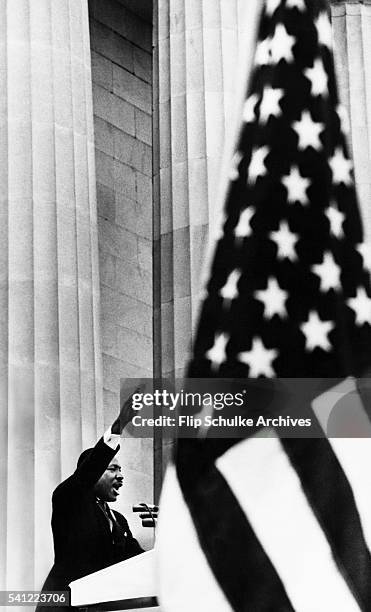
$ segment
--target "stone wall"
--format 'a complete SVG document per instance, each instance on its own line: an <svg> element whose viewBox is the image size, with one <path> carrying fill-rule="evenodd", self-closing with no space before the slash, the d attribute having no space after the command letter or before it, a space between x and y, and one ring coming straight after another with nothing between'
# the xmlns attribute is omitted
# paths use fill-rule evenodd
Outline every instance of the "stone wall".
<svg viewBox="0 0 371 612"><path fill-rule="evenodd" d="M105 427L111 423L119 408L120 378L144 376L152 377L152 124L152 25L126 8L124 0L89 0L92 65L93 97L95 140L101 299L101 317ZM139 519L131 514L131 504L143 501L150 503L153 498L153 440L125 440L121 446L120 457L124 467L125 485L118 506L128 517L134 531L139 529ZM140 534L141 542L149 537L149 529Z"/></svg>

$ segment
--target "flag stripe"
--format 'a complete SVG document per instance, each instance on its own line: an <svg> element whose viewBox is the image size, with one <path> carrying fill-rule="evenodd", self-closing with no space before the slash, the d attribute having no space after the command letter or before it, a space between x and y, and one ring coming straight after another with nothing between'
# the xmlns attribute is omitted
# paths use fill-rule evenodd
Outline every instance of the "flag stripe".
<svg viewBox="0 0 371 612"><path fill-rule="evenodd" d="M365 539L369 550L371 550L371 486L364 486L369 480L369 468L371 464L370 423L367 408L360 398L354 379L349 378L313 401L313 410L324 432L328 432L330 436L329 442L352 488L359 514ZM349 418L353 421L354 426L364 438L354 438L334 437L343 425L345 419L345 426L349 429ZM335 419L339 422L337 427Z"/></svg>
<svg viewBox="0 0 371 612"><path fill-rule="evenodd" d="M359 514L365 539L369 550L371 550L371 486L365 486L365 483L370 482L371 447L369 439L354 439L332 438L330 442L334 452L348 480L351 484L354 496L356 501Z"/></svg>
<svg viewBox="0 0 371 612"><path fill-rule="evenodd" d="M360 519L351 487L327 439L282 439L282 444L301 481L301 484L309 502L331 546L333 555L338 566L356 597L362 610L371 610L371 557L364 538Z"/></svg>
<svg viewBox="0 0 371 612"><path fill-rule="evenodd" d="M295 610L302 612L312 612L316 610L353 612L360 611L357 603L339 572L331 554L331 549L302 489L297 473L291 465L278 437L249 439L237 444L217 461L217 466L227 480L264 548L281 578Z"/></svg>
<svg viewBox="0 0 371 612"><path fill-rule="evenodd" d="M156 544L157 560L156 568L159 572L159 594L162 611L191 612L231 612L231 607L213 574L200 547L195 529L189 512L184 500L178 483L174 466L170 465L167 470L162 492L162 496L166 499L166 503L162 504L157 534L157 541L160 545ZM174 530L169 528L174 526Z"/></svg>
<svg viewBox="0 0 371 612"><path fill-rule="evenodd" d="M177 472L179 483L193 519L202 548L214 574L234 610L239 611L251 610L283 612L291 612L293 609L284 587L271 562L261 545L230 488L222 475L213 464L206 469L202 469L202 456L211 444L206 440L201 446L198 441L180 440L177 451Z"/></svg>

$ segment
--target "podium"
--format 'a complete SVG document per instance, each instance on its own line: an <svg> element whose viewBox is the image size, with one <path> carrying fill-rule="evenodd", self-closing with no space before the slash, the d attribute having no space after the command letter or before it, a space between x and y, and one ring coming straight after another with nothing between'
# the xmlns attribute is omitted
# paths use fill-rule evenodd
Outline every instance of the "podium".
<svg viewBox="0 0 371 612"><path fill-rule="evenodd" d="M157 600L157 591L155 579L154 549L141 554L74 581L69 585L71 590L71 606L86 609L90 612L97 610L133 610L153 608L159 612Z"/></svg>

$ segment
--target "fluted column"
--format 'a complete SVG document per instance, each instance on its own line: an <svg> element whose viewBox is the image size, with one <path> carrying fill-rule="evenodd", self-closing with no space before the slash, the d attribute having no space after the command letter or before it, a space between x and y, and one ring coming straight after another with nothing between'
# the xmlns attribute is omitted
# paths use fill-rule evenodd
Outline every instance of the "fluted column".
<svg viewBox="0 0 371 612"><path fill-rule="evenodd" d="M332 0L331 6L334 44L335 61L337 69L340 93L343 104L348 108L351 129L350 133L351 149L354 161L356 184L364 220L367 239L371 241L371 67L370 63L371 51L371 0Z"/></svg>
<svg viewBox="0 0 371 612"><path fill-rule="evenodd" d="M217 213L216 202L226 133L230 129L236 89L235 70L247 25L241 17L247 3L240 0L159 0L157 19L159 122L159 148L158 187L159 215L158 224L161 243L161 323L162 359L161 370L163 374L181 374L186 361L197 310L201 270L207 245L209 225Z"/></svg>
<svg viewBox="0 0 371 612"><path fill-rule="evenodd" d="M0 495L3 514L0 518L0 565L2 588L39 588L52 560L50 528L51 491L72 469L81 448L94 442L102 427L101 372L99 341L99 302L94 155L87 0L4 0L0 5L1 44L0 49L1 94L0 99L0 155L1 207L0 288L1 315L0 322L1 462Z"/></svg>

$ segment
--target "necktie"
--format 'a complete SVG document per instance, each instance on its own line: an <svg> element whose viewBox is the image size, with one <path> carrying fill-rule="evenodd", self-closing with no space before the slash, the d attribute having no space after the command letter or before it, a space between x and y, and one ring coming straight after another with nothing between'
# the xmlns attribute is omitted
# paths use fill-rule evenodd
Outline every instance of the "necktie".
<svg viewBox="0 0 371 612"><path fill-rule="evenodd" d="M99 507L102 511L106 518L109 524L111 533L113 531L114 523L116 522L113 515L110 510L108 505L105 501L98 499L97 498L97 503Z"/></svg>
<svg viewBox="0 0 371 612"><path fill-rule="evenodd" d="M97 503L99 507L102 511L109 524L109 526L112 536L112 542L115 544L123 545L126 534L119 526L113 512L111 510L106 502L97 498Z"/></svg>

